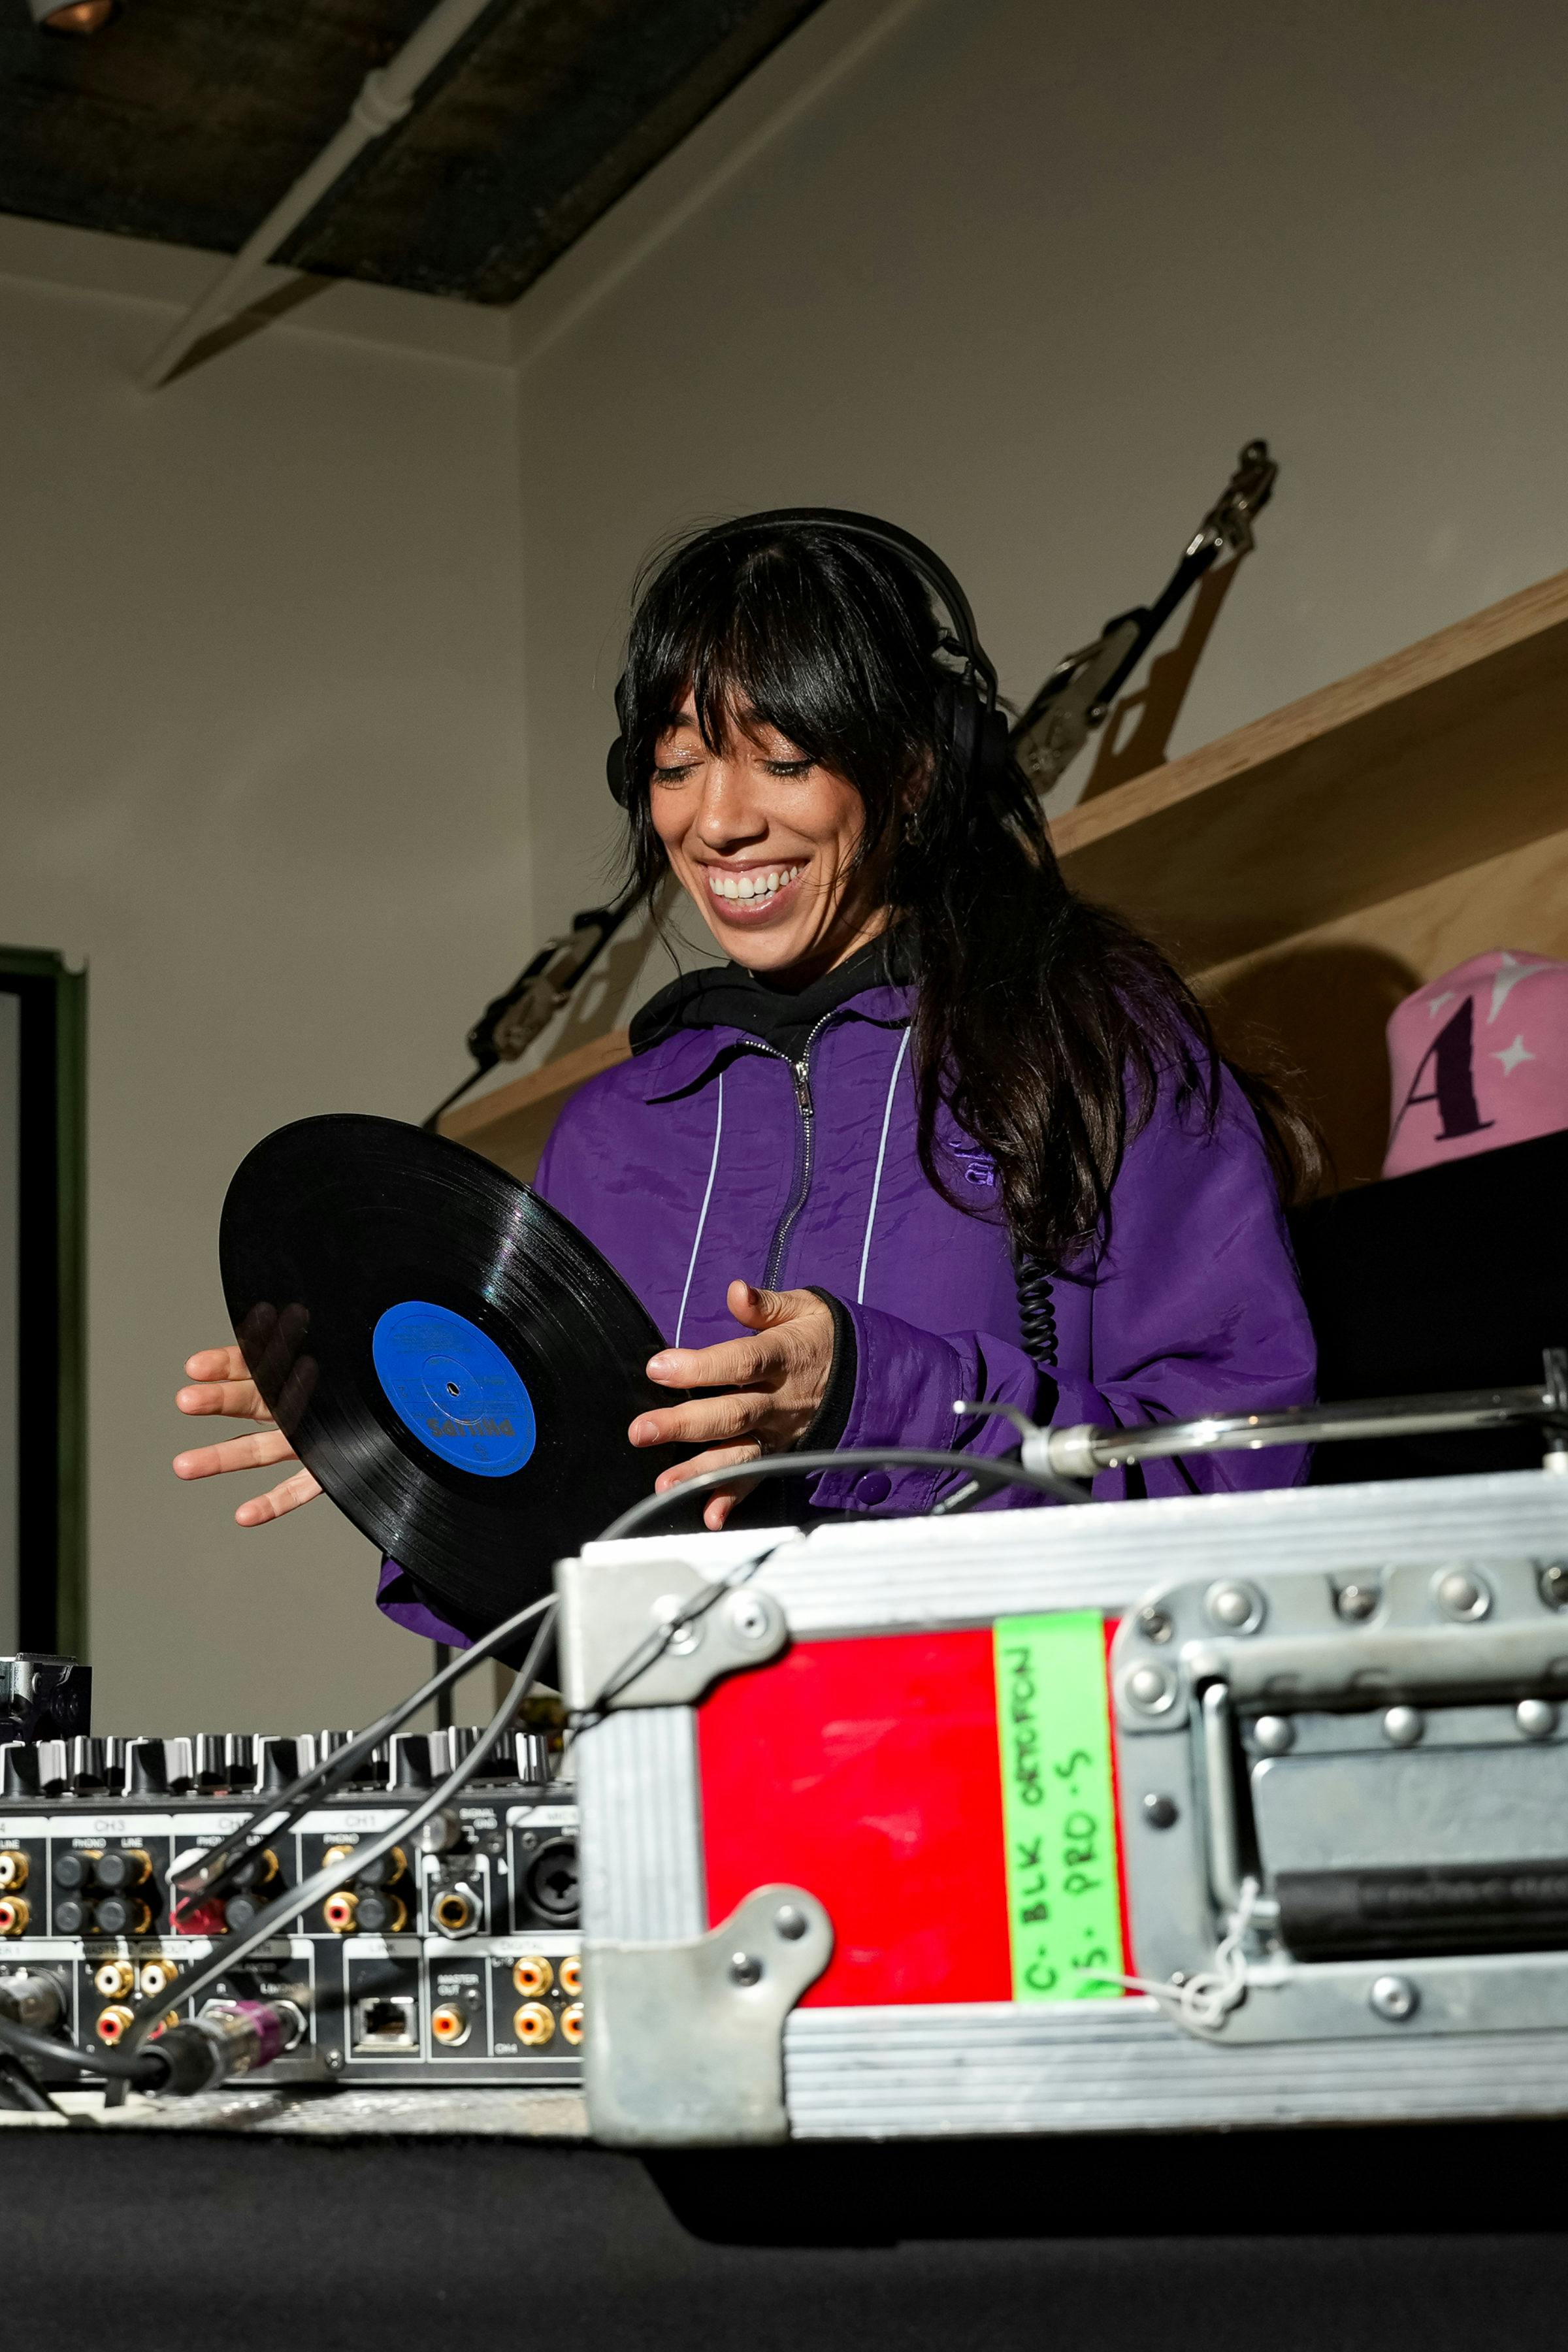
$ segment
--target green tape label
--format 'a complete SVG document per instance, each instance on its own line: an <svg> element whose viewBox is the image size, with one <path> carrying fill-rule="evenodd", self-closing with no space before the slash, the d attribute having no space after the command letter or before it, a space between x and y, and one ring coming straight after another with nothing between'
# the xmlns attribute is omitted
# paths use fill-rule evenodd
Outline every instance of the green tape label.
<svg viewBox="0 0 1568 2352"><path fill-rule="evenodd" d="M1086 1977L1086 1969L1124 1970L1103 1619L1089 1611L1002 1619L994 1625L994 1654L1014 2000L1022 2002L1121 1997L1121 1989Z"/></svg>

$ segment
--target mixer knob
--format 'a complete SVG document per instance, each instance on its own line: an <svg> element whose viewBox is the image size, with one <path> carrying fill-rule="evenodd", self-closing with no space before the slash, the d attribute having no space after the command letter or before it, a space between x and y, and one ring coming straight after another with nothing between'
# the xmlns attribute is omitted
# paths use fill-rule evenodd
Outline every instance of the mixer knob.
<svg viewBox="0 0 1568 2352"><path fill-rule="evenodd" d="M253 1735L227 1734L225 1742L225 1759L226 1773L226 1785L230 1790L253 1790L256 1781L256 1741Z"/></svg>
<svg viewBox="0 0 1568 2352"><path fill-rule="evenodd" d="M396 1791L421 1791L433 1786L432 1756L432 1738L427 1734L398 1734L391 1741L392 1763L391 1785Z"/></svg>
<svg viewBox="0 0 1568 2352"><path fill-rule="evenodd" d="M444 1780L470 1753L479 1736L477 1727L457 1726L433 1735L432 1747L433 1759L437 1775Z"/></svg>
<svg viewBox="0 0 1568 2352"><path fill-rule="evenodd" d="M195 1786L195 1763L193 1742L188 1737L167 1738L162 1741L165 1782L171 1791L188 1793Z"/></svg>
<svg viewBox="0 0 1568 2352"><path fill-rule="evenodd" d="M265 1736L258 1742L259 1758L258 1790L261 1794L273 1794L288 1786L312 1765L315 1759L314 1744L310 1735L295 1736Z"/></svg>
<svg viewBox="0 0 1568 2352"><path fill-rule="evenodd" d="M36 1746L30 1743L13 1742L0 1748L0 1791L5 1798L21 1799L36 1797L39 1793L38 1759Z"/></svg>
<svg viewBox="0 0 1568 2352"><path fill-rule="evenodd" d="M197 1787L205 1792L221 1793L228 1789L228 1778L225 1736L220 1734L196 1735L192 1742Z"/></svg>
<svg viewBox="0 0 1568 2352"><path fill-rule="evenodd" d="M126 1793L132 1797L160 1795L167 1793L168 1782L165 1758L166 1742L153 1738L137 1738L127 1742Z"/></svg>
<svg viewBox="0 0 1568 2352"><path fill-rule="evenodd" d="M49 1795L68 1793L69 1780L69 1742L62 1738L37 1742L37 1751L39 1788L42 1792Z"/></svg>
<svg viewBox="0 0 1568 2352"><path fill-rule="evenodd" d="M521 1782L531 1785L544 1784L550 1778L550 1753L547 1735L534 1732L521 1732L513 1735L517 1776Z"/></svg>
<svg viewBox="0 0 1568 2352"><path fill-rule="evenodd" d="M363 1789L382 1789L387 1785L390 1769L389 1744L383 1740L355 1767L349 1786Z"/></svg>
<svg viewBox="0 0 1568 2352"><path fill-rule="evenodd" d="M318 1763L325 1764L330 1759L337 1757L353 1737L352 1732L342 1730L323 1730L316 1735L316 1749Z"/></svg>
<svg viewBox="0 0 1568 2352"><path fill-rule="evenodd" d="M117 1739L79 1735L70 1741L70 1783L78 1795L95 1794L109 1788L122 1769L123 1741Z"/></svg>

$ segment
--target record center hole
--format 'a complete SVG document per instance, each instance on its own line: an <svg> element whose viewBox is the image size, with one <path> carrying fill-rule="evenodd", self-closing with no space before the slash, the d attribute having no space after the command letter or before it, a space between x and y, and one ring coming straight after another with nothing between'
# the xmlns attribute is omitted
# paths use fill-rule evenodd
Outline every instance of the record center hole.
<svg viewBox="0 0 1568 2352"><path fill-rule="evenodd" d="M457 1397L461 1393L458 1384L449 1381L446 1384L447 1392L452 1397Z"/></svg>

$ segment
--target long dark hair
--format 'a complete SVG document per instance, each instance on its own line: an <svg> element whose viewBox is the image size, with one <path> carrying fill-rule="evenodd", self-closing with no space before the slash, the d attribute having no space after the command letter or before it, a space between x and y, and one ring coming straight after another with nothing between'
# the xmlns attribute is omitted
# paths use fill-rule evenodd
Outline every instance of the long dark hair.
<svg viewBox="0 0 1568 2352"><path fill-rule="evenodd" d="M668 869L649 811L648 785L658 740L688 690L710 750L754 716L852 784L866 809L859 860L887 856L889 918L918 980L913 1045L921 1164L934 1187L964 1207L938 1159L935 1121L942 1103L995 1161L1007 1225L1016 1253L1057 1268L1108 1236L1111 1187L1129 1141L1148 1121L1162 1083L1213 1126L1226 1066L1247 1094L1284 1192L1300 1191L1315 1171L1312 1132L1266 1081L1222 1062L1206 1013L1166 958L1111 912L1077 897L1061 877L1037 797L1015 763L978 789L956 770L943 718L938 620L915 570L892 550L829 523L793 522L702 533L661 557L639 583L621 698L628 803L630 877L650 902Z"/></svg>

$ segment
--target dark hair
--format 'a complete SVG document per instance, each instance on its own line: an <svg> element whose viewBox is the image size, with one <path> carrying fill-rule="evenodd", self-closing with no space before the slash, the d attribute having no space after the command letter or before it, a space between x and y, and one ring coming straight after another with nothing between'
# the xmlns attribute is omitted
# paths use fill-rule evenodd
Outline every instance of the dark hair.
<svg viewBox="0 0 1568 2352"><path fill-rule="evenodd" d="M1165 957L1111 912L1079 898L1062 878L1036 794L1011 761L981 790L956 772L942 719L938 624L921 581L900 555L837 526L815 522L730 527L680 544L639 582L622 692L631 877L650 901L668 868L649 814L648 785L658 740L688 690L710 750L753 715L851 782L867 812L859 858L887 856L889 917L919 982L913 1040L921 1164L937 1190L964 1206L936 1161L935 1118L942 1103L994 1160L1015 1250L1054 1268L1109 1234L1110 1189L1129 1141L1150 1118L1162 1078L1214 1123L1223 1064L1205 1013ZM1237 1068L1285 1192L1316 1171L1312 1131L1264 1080Z"/></svg>

